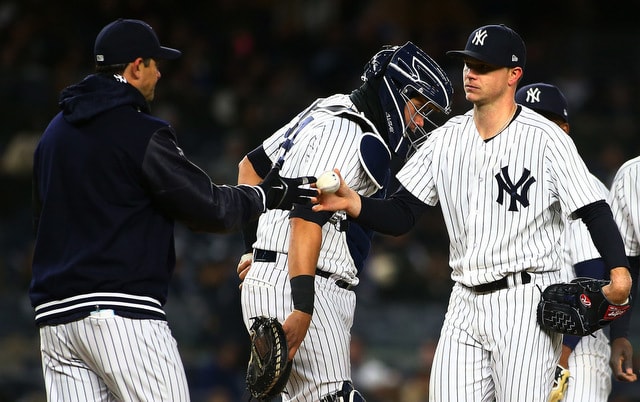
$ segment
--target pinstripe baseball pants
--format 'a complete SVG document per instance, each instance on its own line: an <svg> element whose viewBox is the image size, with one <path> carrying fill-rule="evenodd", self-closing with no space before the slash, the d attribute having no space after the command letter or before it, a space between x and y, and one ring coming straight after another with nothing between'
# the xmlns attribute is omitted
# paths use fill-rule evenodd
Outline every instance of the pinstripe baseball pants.
<svg viewBox="0 0 640 402"><path fill-rule="evenodd" d="M342 381L351 381L350 350L350 333L355 310L356 297L353 291L340 288L330 279L316 275L315 284L315 302L314 311L309 329L293 361L292 372L283 394L283 401L316 402L325 394L341 389ZM278 259L275 263L253 262L251 269L243 283L241 299L245 325L249 328L251 324L250 318L261 315L275 317L282 323L293 309L285 254L278 253Z"/></svg>
<svg viewBox="0 0 640 402"><path fill-rule="evenodd" d="M190 400L186 376L177 347L166 320L137 320L117 316L106 310L99 315L90 316L80 320L65 324L40 327L42 364L48 401L108 402L115 401L149 401L186 402Z"/></svg>

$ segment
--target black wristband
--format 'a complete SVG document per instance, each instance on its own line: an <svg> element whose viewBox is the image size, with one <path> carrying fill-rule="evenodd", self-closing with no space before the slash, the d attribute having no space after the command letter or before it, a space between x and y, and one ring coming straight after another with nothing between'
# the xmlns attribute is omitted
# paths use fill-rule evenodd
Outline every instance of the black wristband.
<svg viewBox="0 0 640 402"><path fill-rule="evenodd" d="M294 309L310 314L313 314L315 293L315 276L307 275L300 275L290 279L291 294L293 302Z"/></svg>

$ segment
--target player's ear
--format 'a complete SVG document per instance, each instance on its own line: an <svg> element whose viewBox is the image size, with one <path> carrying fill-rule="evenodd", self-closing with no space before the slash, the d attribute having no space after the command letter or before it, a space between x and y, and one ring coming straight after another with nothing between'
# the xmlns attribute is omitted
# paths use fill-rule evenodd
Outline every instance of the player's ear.
<svg viewBox="0 0 640 402"><path fill-rule="evenodd" d="M135 79L140 78L142 68L144 63L144 59L140 57L138 57L133 61L128 64L125 70L129 70L129 74Z"/></svg>
<svg viewBox="0 0 640 402"><path fill-rule="evenodd" d="M520 67L511 67L513 68L509 68L509 84L515 86L517 86L518 82L519 82L523 75L523 69Z"/></svg>

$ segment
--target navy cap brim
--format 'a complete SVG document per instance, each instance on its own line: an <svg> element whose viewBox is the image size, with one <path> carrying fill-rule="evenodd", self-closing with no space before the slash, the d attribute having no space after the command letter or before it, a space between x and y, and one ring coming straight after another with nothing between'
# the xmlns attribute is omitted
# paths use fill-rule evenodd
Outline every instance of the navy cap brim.
<svg viewBox="0 0 640 402"><path fill-rule="evenodd" d="M152 56L155 58L162 60L170 60L175 59L181 56L182 52L176 49L161 46L159 50L156 55Z"/></svg>
<svg viewBox="0 0 640 402"><path fill-rule="evenodd" d="M469 57L489 64L496 65L498 65L490 60L486 60L486 57L476 52L471 51L467 50L456 50L452 51L447 51L445 55L456 58L460 58Z"/></svg>

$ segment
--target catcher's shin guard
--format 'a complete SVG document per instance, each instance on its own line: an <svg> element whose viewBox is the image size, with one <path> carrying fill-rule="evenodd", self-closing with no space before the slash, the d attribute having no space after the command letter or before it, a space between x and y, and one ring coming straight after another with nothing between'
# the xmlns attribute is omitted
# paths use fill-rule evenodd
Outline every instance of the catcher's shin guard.
<svg viewBox="0 0 640 402"><path fill-rule="evenodd" d="M331 394L323 396L319 402L367 402L360 393L360 392L354 389L351 382L347 381L343 383L342 389Z"/></svg>

